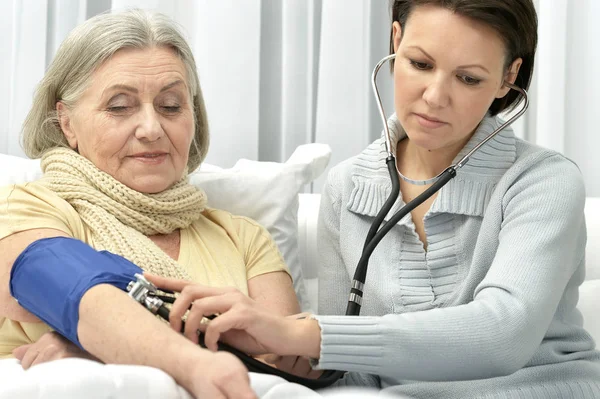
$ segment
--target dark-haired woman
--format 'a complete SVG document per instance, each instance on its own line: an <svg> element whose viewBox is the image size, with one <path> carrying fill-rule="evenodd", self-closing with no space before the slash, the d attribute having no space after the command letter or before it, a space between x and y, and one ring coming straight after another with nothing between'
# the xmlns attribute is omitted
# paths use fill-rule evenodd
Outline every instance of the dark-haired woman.
<svg viewBox="0 0 600 399"><path fill-rule="evenodd" d="M276 317L243 295L229 292L219 297L198 288L193 308L204 314L221 313L206 329L206 341L211 348L218 337L254 354L269 352L313 358L317 368L350 371L341 383L379 387L389 392L419 398L600 398L600 355L591 336L582 328L582 316L576 308L579 285L584 281L586 232L583 213L585 192L579 168L564 156L517 139L511 129L506 129L484 145L449 184L393 227L371 257L360 318L344 316L349 290L367 231L392 188L386 167L384 139L377 140L358 155L333 168L322 194L319 225L320 265L319 316L298 320ZM392 6L391 50L394 54L395 115L389 121L402 192L391 212L421 194L443 170L458 160L502 123L497 114L516 106L522 99L517 91L509 90L505 81L527 90L532 74L537 37L537 18L532 0L396 0Z"/></svg>

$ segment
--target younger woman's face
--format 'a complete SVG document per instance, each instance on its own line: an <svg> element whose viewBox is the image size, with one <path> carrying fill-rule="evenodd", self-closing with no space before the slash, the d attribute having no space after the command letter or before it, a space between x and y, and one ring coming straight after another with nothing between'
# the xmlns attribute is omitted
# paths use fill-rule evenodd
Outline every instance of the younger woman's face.
<svg viewBox="0 0 600 399"><path fill-rule="evenodd" d="M414 9L404 27L395 21L393 26L394 42L396 53L394 72L395 96L395 109L398 118L411 141L419 147L432 151L448 149L460 150L472 135L493 101L506 95L509 89L502 85L504 81L513 82L521 62L518 58L506 69L506 47L500 36L493 30L481 23L456 14L444 8L429 6L421 6Z"/></svg>

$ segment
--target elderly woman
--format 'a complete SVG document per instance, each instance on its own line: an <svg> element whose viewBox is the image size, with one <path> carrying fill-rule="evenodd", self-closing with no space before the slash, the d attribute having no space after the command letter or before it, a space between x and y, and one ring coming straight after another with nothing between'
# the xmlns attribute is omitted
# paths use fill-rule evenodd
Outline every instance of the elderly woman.
<svg viewBox="0 0 600 399"><path fill-rule="evenodd" d="M0 355L9 356L14 349L28 366L55 356L56 347L78 356L86 355L79 348L62 340L47 326L12 299L9 292L9 276L16 259L31 244L45 238L67 237L79 240L96 249L120 255L151 274L197 282L207 286L234 287L278 314L298 313L299 309L290 277L280 253L264 228L251 220L206 207L206 194L188 183L187 176L200 165L208 149L207 118L191 49L171 22L162 16L138 11L97 16L76 28L62 44L40 85L23 128L23 144L28 157L40 158L44 175L39 181L0 189L0 262L1 273ZM117 288L109 284L98 284L84 293L79 304L79 319L76 329L79 343L89 354L105 362L147 365L163 369L195 396L232 398L254 397L245 367L238 359L227 353L213 353L197 346L196 328L185 330L185 337L171 329ZM51 272L62 280L60 267Z"/></svg>

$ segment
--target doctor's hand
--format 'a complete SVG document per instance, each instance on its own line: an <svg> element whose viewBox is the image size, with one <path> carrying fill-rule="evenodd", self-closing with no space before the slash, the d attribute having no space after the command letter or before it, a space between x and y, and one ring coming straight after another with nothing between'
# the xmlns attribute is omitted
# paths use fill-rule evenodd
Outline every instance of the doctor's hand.
<svg viewBox="0 0 600 399"><path fill-rule="evenodd" d="M27 369L35 365L55 360L74 357L92 360L100 362L100 360L71 342L56 332L52 331L44 334L37 342L21 346L13 350L13 355L20 361L23 368Z"/></svg>
<svg viewBox="0 0 600 399"><path fill-rule="evenodd" d="M251 355L274 354L282 356L300 356L318 358L320 353L320 329L316 320L306 319L298 319L292 316L283 317L262 306L235 288L227 287L223 288L209 287L185 281L145 274L146 278L159 288L181 293L171 308L170 323L174 330L180 331L183 316L191 305L186 322L184 334L194 342L198 342L197 329L205 333L205 343L208 349L215 351L219 340ZM202 318L216 314L219 316L209 321Z"/></svg>
<svg viewBox="0 0 600 399"><path fill-rule="evenodd" d="M272 354L262 357L265 362L278 369L300 377L316 379L320 377L323 372L322 370L313 370L311 366L308 358L294 355L283 356ZM306 319L310 317L310 313L305 312L299 314L287 316L285 318L296 319Z"/></svg>
<svg viewBox="0 0 600 399"><path fill-rule="evenodd" d="M268 355L263 358L266 363L278 369L297 376L307 378L316 379L320 377L323 372L322 370L313 370L309 362L309 359L299 356L290 356Z"/></svg>

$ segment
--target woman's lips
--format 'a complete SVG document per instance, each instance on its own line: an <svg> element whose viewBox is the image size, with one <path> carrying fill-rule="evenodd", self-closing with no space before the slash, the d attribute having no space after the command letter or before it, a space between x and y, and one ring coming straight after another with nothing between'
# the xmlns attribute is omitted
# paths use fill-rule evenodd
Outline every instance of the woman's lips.
<svg viewBox="0 0 600 399"><path fill-rule="evenodd" d="M426 115L416 113L414 114L419 124L423 127L429 129L435 129L443 126L447 124L447 123L436 119Z"/></svg>
<svg viewBox="0 0 600 399"><path fill-rule="evenodd" d="M148 165L158 165L164 162L166 158L169 155L166 153L146 153L142 154L136 154L131 156L131 158Z"/></svg>

